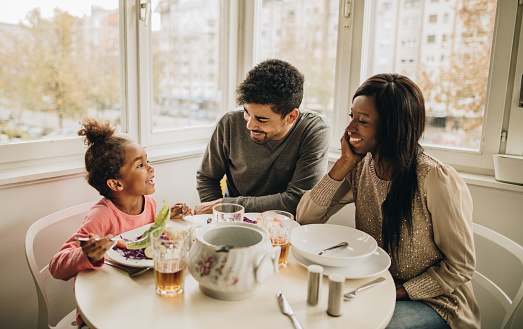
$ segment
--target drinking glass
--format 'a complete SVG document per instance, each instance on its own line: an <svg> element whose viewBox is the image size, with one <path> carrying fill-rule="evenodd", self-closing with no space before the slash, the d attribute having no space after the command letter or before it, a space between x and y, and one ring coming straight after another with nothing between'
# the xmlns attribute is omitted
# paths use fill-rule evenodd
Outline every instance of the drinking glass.
<svg viewBox="0 0 523 329"><path fill-rule="evenodd" d="M213 206L213 222L242 222L244 213L244 207L240 205L231 203L224 203Z"/></svg>
<svg viewBox="0 0 523 329"><path fill-rule="evenodd" d="M188 244L188 232L184 229L176 227L170 227L166 228L159 228L151 232L151 243L153 251L154 268L156 283L156 293L163 296L174 296L183 292L184 286L184 274L187 262Z"/></svg>
<svg viewBox="0 0 523 329"><path fill-rule="evenodd" d="M279 268L285 268L287 264L287 260L290 247L292 224L294 218L292 214L288 212L279 210L270 210L262 213L261 225L268 231L273 246L280 246L281 249L278 264Z"/></svg>

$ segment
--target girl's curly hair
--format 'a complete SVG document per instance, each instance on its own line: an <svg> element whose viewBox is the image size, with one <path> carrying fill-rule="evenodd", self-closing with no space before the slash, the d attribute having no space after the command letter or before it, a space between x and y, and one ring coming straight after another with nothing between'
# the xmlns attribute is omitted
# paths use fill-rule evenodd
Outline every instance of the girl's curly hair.
<svg viewBox="0 0 523 329"><path fill-rule="evenodd" d="M84 118L81 123L82 127L78 132L78 136L83 136L84 143L88 146L85 156L85 165L87 173L86 178L89 184L99 192L103 197L110 198L110 189L107 184L107 179L117 179L121 177L120 169L125 163L126 154L125 149L125 145L131 141L127 138L116 135L116 128L114 124L109 121L98 120L91 118Z"/></svg>

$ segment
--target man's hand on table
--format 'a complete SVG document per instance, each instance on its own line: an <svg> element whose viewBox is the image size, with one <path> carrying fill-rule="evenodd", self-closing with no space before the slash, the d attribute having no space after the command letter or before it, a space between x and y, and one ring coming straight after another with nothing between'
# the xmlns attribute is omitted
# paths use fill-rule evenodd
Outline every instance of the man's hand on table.
<svg viewBox="0 0 523 329"><path fill-rule="evenodd" d="M213 207L218 204L222 203L222 199L217 199L217 200L206 202L196 205L194 209L194 213L195 215L204 214L212 214L213 212Z"/></svg>

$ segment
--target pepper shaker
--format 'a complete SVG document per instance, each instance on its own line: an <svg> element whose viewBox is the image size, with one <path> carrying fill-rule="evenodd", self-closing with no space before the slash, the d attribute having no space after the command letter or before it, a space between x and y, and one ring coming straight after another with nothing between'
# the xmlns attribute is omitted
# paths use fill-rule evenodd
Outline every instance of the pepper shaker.
<svg viewBox="0 0 523 329"><path fill-rule="evenodd" d="M318 304L321 289L323 274L323 267L316 265L311 265L307 267L308 271L308 282L307 299L307 303L312 306L314 306Z"/></svg>
<svg viewBox="0 0 523 329"><path fill-rule="evenodd" d="M345 281L345 277L339 274L330 274L329 277L329 289L328 304L327 313L332 316L342 316L342 302L343 286Z"/></svg>

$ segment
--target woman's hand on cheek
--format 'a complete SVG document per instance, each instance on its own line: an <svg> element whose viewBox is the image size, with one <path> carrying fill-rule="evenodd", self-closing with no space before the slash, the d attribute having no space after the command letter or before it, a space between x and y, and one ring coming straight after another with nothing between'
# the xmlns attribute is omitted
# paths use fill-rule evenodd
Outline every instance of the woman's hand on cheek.
<svg viewBox="0 0 523 329"><path fill-rule="evenodd" d="M364 157L364 155L360 155L356 154L353 152L349 142L350 138L350 134L346 129L341 139L341 159L344 159L345 161L352 162L354 165L360 162Z"/></svg>

